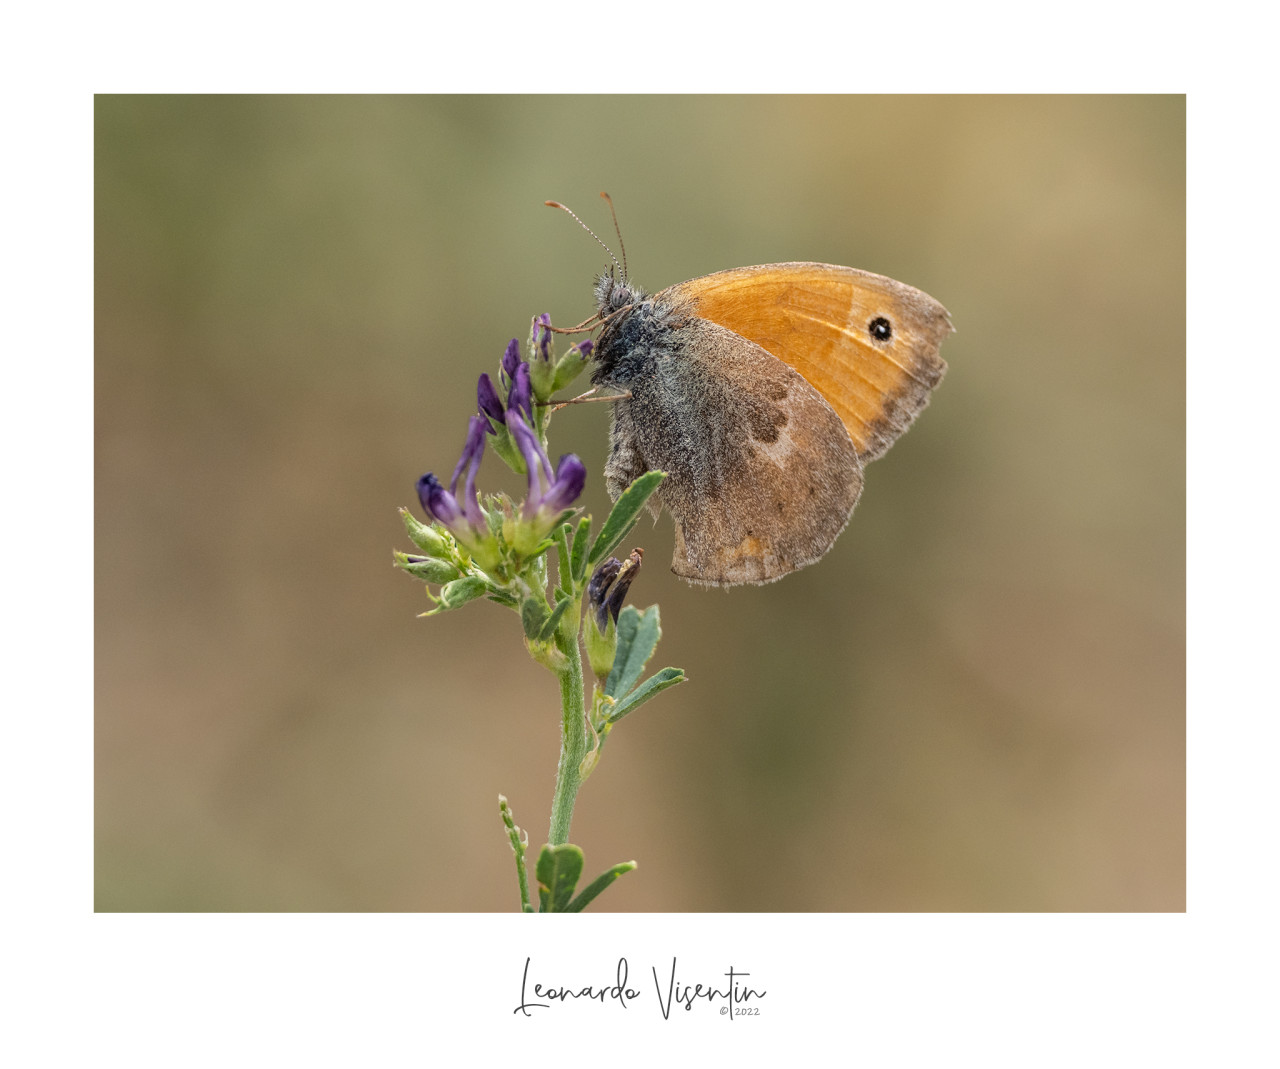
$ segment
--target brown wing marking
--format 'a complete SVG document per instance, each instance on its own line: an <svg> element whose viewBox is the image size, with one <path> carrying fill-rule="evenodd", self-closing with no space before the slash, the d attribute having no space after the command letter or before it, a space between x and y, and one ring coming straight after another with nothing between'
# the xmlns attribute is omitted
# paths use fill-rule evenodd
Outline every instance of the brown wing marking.
<svg viewBox="0 0 1280 1069"><path fill-rule="evenodd" d="M678 328L679 356L658 362L651 375L633 385L631 399L615 403L615 447L621 479L625 457L643 457L644 466L669 472L658 493L660 503L672 513L676 531L672 571L693 582L717 585L770 582L825 555L848 520L862 488L861 466L853 444L834 410L804 378L752 341L704 319L693 316Z"/></svg>

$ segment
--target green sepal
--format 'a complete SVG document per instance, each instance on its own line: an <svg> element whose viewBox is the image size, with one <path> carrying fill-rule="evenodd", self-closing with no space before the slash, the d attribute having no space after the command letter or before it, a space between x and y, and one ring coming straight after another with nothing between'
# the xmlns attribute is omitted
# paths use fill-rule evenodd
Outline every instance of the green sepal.
<svg viewBox="0 0 1280 1069"><path fill-rule="evenodd" d="M594 613L588 611L589 618L583 629L583 637L589 664L595 677L602 682L607 680L614 666L617 648L617 630L611 617L606 616L606 628L603 633L599 631Z"/></svg>
<svg viewBox="0 0 1280 1069"><path fill-rule="evenodd" d="M549 361L541 359L540 355L534 355L529 362L529 373L532 392L536 400L546 402L551 398L555 391L556 368Z"/></svg>
<svg viewBox="0 0 1280 1069"><path fill-rule="evenodd" d="M554 609L547 618L538 637L543 641L551 641L562 618L571 603L571 598L565 597L558 601Z"/></svg>
<svg viewBox="0 0 1280 1069"><path fill-rule="evenodd" d="M451 610L488 593L490 589L486 580L478 576L469 576L453 581L443 586L440 592L440 602L442 610Z"/></svg>
<svg viewBox="0 0 1280 1069"><path fill-rule="evenodd" d="M532 640L541 639L543 627L547 619L548 610L542 598L529 597L521 604L521 621L526 637Z"/></svg>
<svg viewBox="0 0 1280 1069"><path fill-rule="evenodd" d="M431 526L422 524L407 509L401 508L400 513L408 535L415 545L430 557L447 557L453 554L448 537Z"/></svg>
<svg viewBox="0 0 1280 1069"><path fill-rule="evenodd" d="M395 566L411 576L424 582L446 584L460 577L461 573L459 569L448 561L432 557L423 560L413 561L407 555L397 551L393 551L394 562Z"/></svg>
<svg viewBox="0 0 1280 1069"><path fill-rule="evenodd" d="M487 596L490 601L515 609L519 608L519 602L517 598L511 594L503 590L491 589Z"/></svg>
<svg viewBox="0 0 1280 1069"><path fill-rule="evenodd" d="M582 582L585 576L586 566L590 537L591 517L585 516L580 520L574 536L571 554L571 573L574 584L578 584Z"/></svg>
<svg viewBox="0 0 1280 1069"><path fill-rule="evenodd" d="M619 496L603 526L590 552L589 563L595 564L606 557L629 533L650 496L666 476L664 472L650 471L639 477Z"/></svg>
<svg viewBox="0 0 1280 1069"><path fill-rule="evenodd" d="M617 623L617 648L613 664L604 692L608 696L619 700L628 693L639 680L661 636L659 609L656 604L647 609L643 615L633 606L626 606L619 616Z"/></svg>
<svg viewBox="0 0 1280 1069"><path fill-rule="evenodd" d="M605 722L613 725L663 690L682 682L687 678L682 669L668 667L661 670L648 678L637 688L616 704Z"/></svg>
<svg viewBox="0 0 1280 1069"><path fill-rule="evenodd" d="M566 912L583 869L584 859L582 850L573 844L562 844L554 847L547 845L542 848L536 866L540 912Z"/></svg>
<svg viewBox="0 0 1280 1069"><path fill-rule="evenodd" d="M625 873L633 870L638 866L634 860L615 865L596 879L574 898L563 911L568 912L579 912L594 899L608 886Z"/></svg>
<svg viewBox="0 0 1280 1069"><path fill-rule="evenodd" d="M486 496L482 509L489 532L496 539L505 538L504 531L507 516L512 512L513 507L509 497L504 493Z"/></svg>
<svg viewBox="0 0 1280 1069"><path fill-rule="evenodd" d="M576 347L572 347L556 362L553 383L553 392L557 392L563 389L575 380L587 366L590 360Z"/></svg>

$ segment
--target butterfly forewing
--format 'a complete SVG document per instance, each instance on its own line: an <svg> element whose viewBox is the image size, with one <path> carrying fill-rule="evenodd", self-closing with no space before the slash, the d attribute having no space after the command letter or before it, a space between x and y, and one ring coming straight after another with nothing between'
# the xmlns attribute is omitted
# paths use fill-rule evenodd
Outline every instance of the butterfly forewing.
<svg viewBox="0 0 1280 1069"><path fill-rule="evenodd" d="M690 304L692 312L754 342L799 373L826 399L840 418L864 463L881 455L922 410L947 367L938 352L942 340L952 329L946 308L925 293L883 276L841 266L800 262L745 267L708 275L674 286L658 295Z"/></svg>

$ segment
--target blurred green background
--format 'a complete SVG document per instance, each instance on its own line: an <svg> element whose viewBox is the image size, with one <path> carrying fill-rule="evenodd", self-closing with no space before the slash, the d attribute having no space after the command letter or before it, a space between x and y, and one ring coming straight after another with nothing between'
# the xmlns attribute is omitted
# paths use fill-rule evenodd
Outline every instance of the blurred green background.
<svg viewBox="0 0 1280 1069"><path fill-rule="evenodd" d="M544 198L562 199L611 241L602 188L615 197L633 277L650 290L730 266L807 259L867 268L921 287L948 306L958 331L942 347L951 369L921 421L869 473L855 518L825 560L774 585L725 592L688 587L670 575L671 520L636 528L647 562L629 600L661 604L665 635L654 665L682 665L691 679L621 725L580 798L573 832L592 873L630 857L641 864L596 904L625 911L1178 910L1185 908L1184 557L1185 106L1183 97L99 97L96 104L96 909L509 911L518 899L495 796L504 791L536 845L544 840L559 741L556 683L523 652L516 616L488 602L428 621L422 588L391 567L392 547L409 548L397 515L422 471L453 469L478 378L540 311L566 326L587 316L603 250ZM587 508L603 516L607 405L560 412L551 445L588 461ZM519 489L490 455L480 485Z"/></svg>

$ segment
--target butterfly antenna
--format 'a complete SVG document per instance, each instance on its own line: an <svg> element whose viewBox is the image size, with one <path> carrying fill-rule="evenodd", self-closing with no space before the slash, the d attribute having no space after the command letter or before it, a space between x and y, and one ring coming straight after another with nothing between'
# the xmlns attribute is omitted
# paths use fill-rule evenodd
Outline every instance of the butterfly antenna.
<svg viewBox="0 0 1280 1069"><path fill-rule="evenodd" d="M626 259L625 247L616 216L616 212L611 198L607 192L602 191L600 195L609 205L619 243L622 256L622 270L624 279L628 278L626 266Z"/></svg>
<svg viewBox="0 0 1280 1069"><path fill-rule="evenodd" d="M610 256L614 263L623 273L624 279L626 274L623 264L620 264L617 259L607 245L571 210L564 205L558 202L549 200L544 202L546 206L560 209L566 212L586 230L605 250Z"/></svg>

